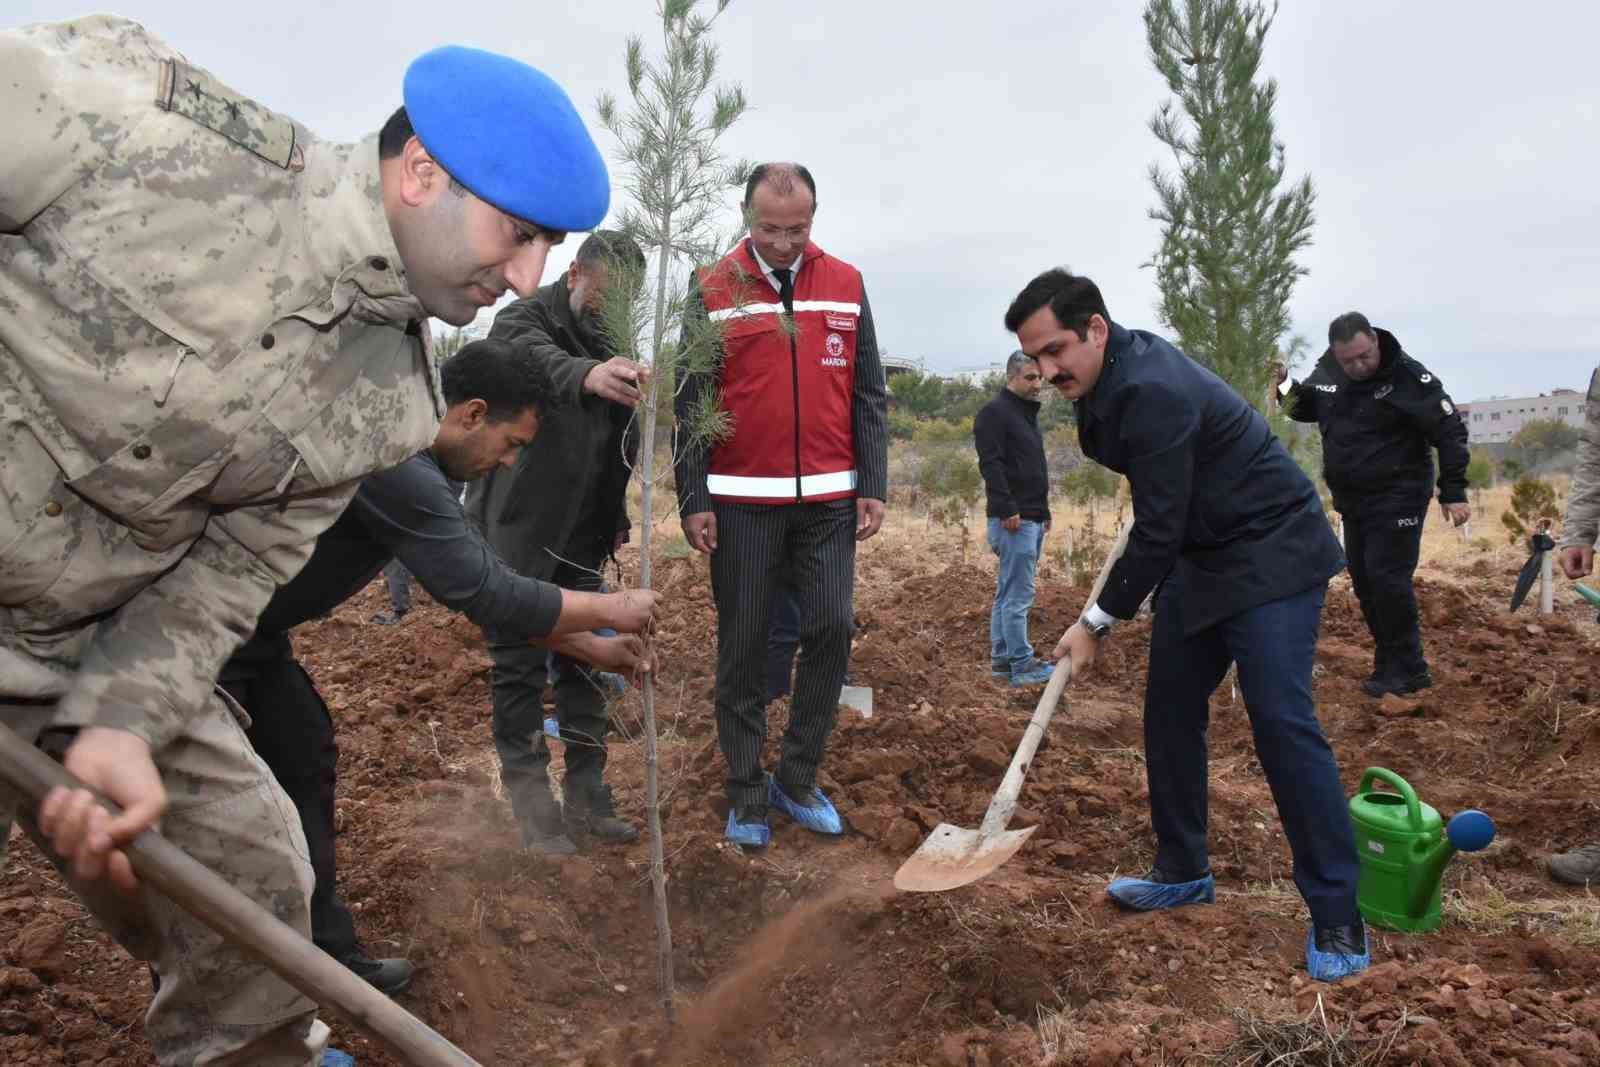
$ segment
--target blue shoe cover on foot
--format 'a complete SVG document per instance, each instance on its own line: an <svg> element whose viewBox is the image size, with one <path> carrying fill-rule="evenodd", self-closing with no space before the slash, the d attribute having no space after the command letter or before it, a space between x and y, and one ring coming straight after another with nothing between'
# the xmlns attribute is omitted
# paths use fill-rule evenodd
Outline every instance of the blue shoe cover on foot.
<svg viewBox="0 0 1600 1067"><path fill-rule="evenodd" d="M347 1053L333 1049L327 1049L323 1052L319 1067L355 1067L355 1059Z"/></svg>
<svg viewBox="0 0 1600 1067"><path fill-rule="evenodd" d="M737 811L730 810L725 831L725 839L741 848L760 849L767 847L770 841L770 829L765 821L743 823L737 822Z"/></svg>
<svg viewBox="0 0 1600 1067"><path fill-rule="evenodd" d="M1215 902L1215 878L1209 874L1202 878L1185 882L1168 884L1144 879L1126 877L1113 880L1108 887L1107 893L1116 903L1131 910L1144 911L1160 910L1195 904L1211 904Z"/></svg>
<svg viewBox="0 0 1600 1067"><path fill-rule="evenodd" d="M1314 929L1308 930L1306 948L1307 969L1310 977L1317 981L1332 982L1366 971L1371 963L1370 939L1365 936L1366 950L1359 954L1321 952L1316 948Z"/></svg>
<svg viewBox="0 0 1600 1067"><path fill-rule="evenodd" d="M778 810L806 829L822 835L836 836L844 834L842 821L835 808L822 792L814 787L811 788L813 806L804 806L791 799L773 777L768 775L769 806Z"/></svg>

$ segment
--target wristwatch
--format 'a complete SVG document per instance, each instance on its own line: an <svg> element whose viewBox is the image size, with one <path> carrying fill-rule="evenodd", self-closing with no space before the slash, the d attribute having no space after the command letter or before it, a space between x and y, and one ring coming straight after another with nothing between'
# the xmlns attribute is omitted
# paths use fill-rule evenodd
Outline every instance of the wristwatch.
<svg viewBox="0 0 1600 1067"><path fill-rule="evenodd" d="M1080 620L1087 632L1098 641L1106 637L1111 631L1111 624L1104 622L1094 623L1085 618Z"/></svg>

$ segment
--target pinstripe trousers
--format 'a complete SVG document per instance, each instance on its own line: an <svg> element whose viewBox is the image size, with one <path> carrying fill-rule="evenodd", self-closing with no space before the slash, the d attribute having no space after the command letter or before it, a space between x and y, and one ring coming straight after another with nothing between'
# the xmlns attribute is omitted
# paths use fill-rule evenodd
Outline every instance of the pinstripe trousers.
<svg viewBox="0 0 1600 1067"><path fill-rule="evenodd" d="M735 807L764 807L766 800L762 754L766 736L766 653L774 600L786 570L791 575L800 606L800 645L790 715L775 776L792 793L811 788L835 722L839 694L848 667L853 611L855 503L853 499L817 503L772 505L715 503L718 548L711 556L712 587L718 615L718 632L715 713L720 747L728 764L727 793Z"/></svg>

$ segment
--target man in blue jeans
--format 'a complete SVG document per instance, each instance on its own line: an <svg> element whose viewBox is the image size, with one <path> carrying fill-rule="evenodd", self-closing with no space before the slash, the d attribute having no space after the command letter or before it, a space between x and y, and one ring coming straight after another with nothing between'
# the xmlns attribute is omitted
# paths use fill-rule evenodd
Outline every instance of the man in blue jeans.
<svg viewBox="0 0 1600 1067"><path fill-rule="evenodd" d="M1004 388L978 412L974 422L974 438L987 498L987 534L989 546L998 558L996 590L990 620L992 676L1018 688L1048 683L1052 666L1036 657L1028 636L1028 617L1035 595L1035 574L1045 532L1050 524L1048 467L1037 419L1042 381L1037 363L1019 349L1008 358Z"/></svg>
<svg viewBox="0 0 1600 1067"><path fill-rule="evenodd" d="M1371 960L1357 899L1358 859L1339 770L1316 717L1311 680L1320 615L1328 581L1345 563L1314 488L1257 411L1223 381L1159 337L1112 323L1099 290L1091 280L1057 268L1033 279L1010 306L1005 321L1050 383L1074 402L1083 453L1130 480L1134 518L1125 553L1113 567L1099 597L1065 633L1056 649L1081 674L1117 621L1131 619L1144 598L1158 586L1144 713L1147 778L1158 852L1147 876L1118 878L1107 889L1117 904L1138 911L1214 902L1214 884L1207 853L1207 733L1210 695L1235 663L1259 757L1292 851L1294 879L1312 914L1305 959L1312 979L1331 981L1366 970Z"/></svg>

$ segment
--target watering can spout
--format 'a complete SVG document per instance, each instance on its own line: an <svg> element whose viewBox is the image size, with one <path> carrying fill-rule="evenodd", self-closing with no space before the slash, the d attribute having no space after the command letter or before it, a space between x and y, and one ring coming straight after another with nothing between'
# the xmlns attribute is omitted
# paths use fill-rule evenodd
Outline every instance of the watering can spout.
<svg viewBox="0 0 1600 1067"><path fill-rule="evenodd" d="M1410 915L1421 916L1428 908L1433 894L1437 889L1445 867L1458 851L1475 852L1487 848L1495 836L1495 827L1491 818L1482 811L1470 809L1454 815L1446 826L1444 837L1419 858L1417 866L1419 876L1414 884L1410 901Z"/></svg>
<svg viewBox="0 0 1600 1067"><path fill-rule="evenodd" d="M1412 886L1412 891L1408 904L1408 913L1413 917L1421 917L1428 909L1441 880L1444 869L1457 852L1457 848L1447 839L1442 839L1420 858L1416 868L1417 876Z"/></svg>

